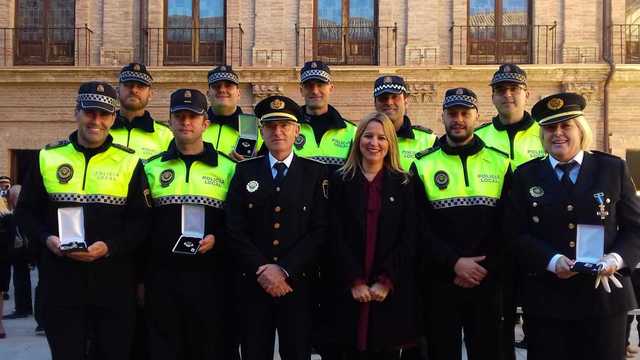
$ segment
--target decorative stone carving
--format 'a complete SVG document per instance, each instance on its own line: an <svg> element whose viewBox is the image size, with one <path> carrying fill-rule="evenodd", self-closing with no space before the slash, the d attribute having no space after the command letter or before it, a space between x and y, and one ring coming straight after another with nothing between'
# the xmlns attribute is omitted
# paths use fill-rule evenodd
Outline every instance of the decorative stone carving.
<svg viewBox="0 0 640 360"><path fill-rule="evenodd" d="M284 89L282 85L276 84L266 84L252 84L252 92L254 101L254 105L261 100L269 96L278 95L284 95Z"/></svg>
<svg viewBox="0 0 640 360"><path fill-rule="evenodd" d="M562 88L564 92L572 92L577 93L585 97L587 101L591 101L594 99L594 95L597 95L598 91L598 87L595 83L585 82L566 82L562 84Z"/></svg>
<svg viewBox="0 0 640 360"><path fill-rule="evenodd" d="M419 83L408 83L409 97L409 101L413 103L433 103L436 96L436 85L433 83L417 82Z"/></svg>

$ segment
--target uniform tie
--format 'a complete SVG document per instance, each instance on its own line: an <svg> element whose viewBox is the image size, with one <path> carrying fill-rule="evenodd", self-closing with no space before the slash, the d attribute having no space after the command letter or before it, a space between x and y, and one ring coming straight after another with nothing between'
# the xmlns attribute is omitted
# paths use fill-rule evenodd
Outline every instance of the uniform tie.
<svg viewBox="0 0 640 360"><path fill-rule="evenodd" d="M274 164L274 168L276 169L276 175L274 179L274 181L276 185L280 185L282 182L285 176L285 171L287 168L286 164L282 162L278 162Z"/></svg>
<svg viewBox="0 0 640 360"><path fill-rule="evenodd" d="M576 166L577 166L577 162L573 161L568 162L570 163L558 164L557 166L563 173L563 174L560 181L562 185L566 190L571 191L573 188L574 184L571 180L570 175L571 170Z"/></svg>

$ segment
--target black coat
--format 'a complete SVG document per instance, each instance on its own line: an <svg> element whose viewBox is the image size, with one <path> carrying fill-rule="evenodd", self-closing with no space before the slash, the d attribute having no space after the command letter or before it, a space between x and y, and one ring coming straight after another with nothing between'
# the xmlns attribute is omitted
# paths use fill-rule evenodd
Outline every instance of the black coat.
<svg viewBox="0 0 640 360"><path fill-rule="evenodd" d="M518 264L525 272L523 300L528 313L537 317L568 319L583 319L591 317L603 317L624 313L636 306L628 268L634 268L640 260L640 202L624 161L617 157L595 151L591 153L585 152L583 162L572 193L564 191L547 157L533 160L519 167L515 173L509 201L506 220ZM604 225L604 253L615 252L623 258L626 267L620 271L623 290L611 285L612 293L608 294L602 288L594 289L595 277L580 274L564 281L546 269L551 258L556 254L562 254L573 260L576 255L576 230L578 224ZM598 207L594 194L604 192L604 198L611 201L605 206L609 214L604 221L597 215Z"/></svg>
<svg viewBox="0 0 640 360"><path fill-rule="evenodd" d="M374 259L370 277L366 280L370 286L384 273L393 283L393 289L382 303L372 302L370 306L369 335L368 347L372 349L380 349L404 344L415 340L419 315L417 306L415 245L417 220L415 207L414 186L411 182L404 184L401 175L384 170L381 199L382 205L379 220ZM360 303L356 302L351 295L351 289L356 279L365 279L364 270L366 235L366 197L364 185L365 177L358 171L356 176L351 180L344 181L339 173L332 176L330 196L330 239L336 260L336 283L333 288L334 303L331 307L336 326L332 330L337 341L349 346L355 346Z"/></svg>

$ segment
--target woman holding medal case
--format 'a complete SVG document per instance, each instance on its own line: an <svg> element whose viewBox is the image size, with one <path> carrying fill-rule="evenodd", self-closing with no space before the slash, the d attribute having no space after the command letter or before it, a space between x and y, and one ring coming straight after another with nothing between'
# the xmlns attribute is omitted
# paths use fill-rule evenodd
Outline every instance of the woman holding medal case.
<svg viewBox="0 0 640 360"><path fill-rule="evenodd" d="M592 133L582 111L587 104L583 96L573 93L561 93L541 99L532 109L532 115L541 125L541 140L548 156L535 159L519 167L515 172L505 223L513 245L516 259L525 270L524 299L527 310L528 334L528 359L532 360L573 358L577 359L620 360L625 356L625 332L627 312L636 306L629 272L640 260L640 202L625 162L616 156L588 149L592 139ZM594 249L600 253L591 263L579 257L586 247Z"/></svg>
<svg viewBox="0 0 640 360"><path fill-rule="evenodd" d="M175 137L166 151L150 158L144 166L153 203L151 232L146 247L149 253L146 266L145 285L145 300L149 337L151 359L169 359L178 360L223 358L224 326L223 315L229 300L224 290L224 278L223 247L225 234L223 206L225 202L228 185L235 170L235 161L214 149L213 145L202 140L202 134L209 124L206 115L207 102L203 93L193 89L179 89L172 93L169 125Z"/></svg>

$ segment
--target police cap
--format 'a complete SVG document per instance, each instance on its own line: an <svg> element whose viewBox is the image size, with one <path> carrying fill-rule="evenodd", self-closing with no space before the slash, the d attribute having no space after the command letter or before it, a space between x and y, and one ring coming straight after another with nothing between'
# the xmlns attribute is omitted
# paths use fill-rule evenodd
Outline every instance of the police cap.
<svg viewBox="0 0 640 360"><path fill-rule="evenodd" d="M537 102L532 109L532 116L539 124L541 126L549 125L569 120L583 115L583 111L586 106L586 101L584 97L575 93L558 93L544 98Z"/></svg>
<svg viewBox="0 0 640 360"><path fill-rule="evenodd" d="M289 121L298 122L297 116L296 116L299 111L299 105L293 100L284 96L270 96L260 101L255 107L255 115L259 118L261 123L272 121L284 120Z"/></svg>
<svg viewBox="0 0 640 360"><path fill-rule="evenodd" d="M222 65L213 69L208 72L208 84L211 85L219 81L228 81L233 83L239 86L239 78L237 74L233 71L231 65Z"/></svg>
<svg viewBox="0 0 640 360"><path fill-rule="evenodd" d="M130 82L137 82L147 86L152 86L153 78L147 70L145 65L140 63L130 63L122 68L119 77L119 83Z"/></svg>
<svg viewBox="0 0 640 360"><path fill-rule="evenodd" d="M320 61L310 61L305 63L300 73L300 82L303 83L309 80L318 80L323 82L328 83L332 81L330 69L328 65Z"/></svg>
<svg viewBox="0 0 640 360"><path fill-rule="evenodd" d="M468 108L477 108L477 104L478 100L476 94L472 90L465 88L454 88L446 91L445 96L443 103L443 110L446 109L457 106L460 106Z"/></svg>
<svg viewBox="0 0 640 360"><path fill-rule="evenodd" d="M403 93L408 93L405 81L402 77L393 75L384 75L386 76L381 76L375 81L374 90L374 97L377 97L383 94L388 93L396 94Z"/></svg>
<svg viewBox="0 0 640 360"><path fill-rule="evenodd" d="M514 83L523 85L527 85L527 77L526 72L517 65L508 63L509 64L502 64L499 68L494 74L490 85L494 86L500 83Z"/></svg>
<svg viewBox="0 0 640 360"><path fill-rule="evenodd" d="M174 91L171 95L170 100L170 112L172 113L183 110L187 110L200 115L205 113L207 108L207 100L205 95L197 89L183 89L185 88Z"/></svg>
<svg viewBox="0 0 640 360"><path fill-rule="evenodd" d="M81 84L76 100L78 107L84 110L98 110L113 113L116 111L117 101L117 95L116 91L112 86L105 82L99 81L92 81Z"/></svg>

